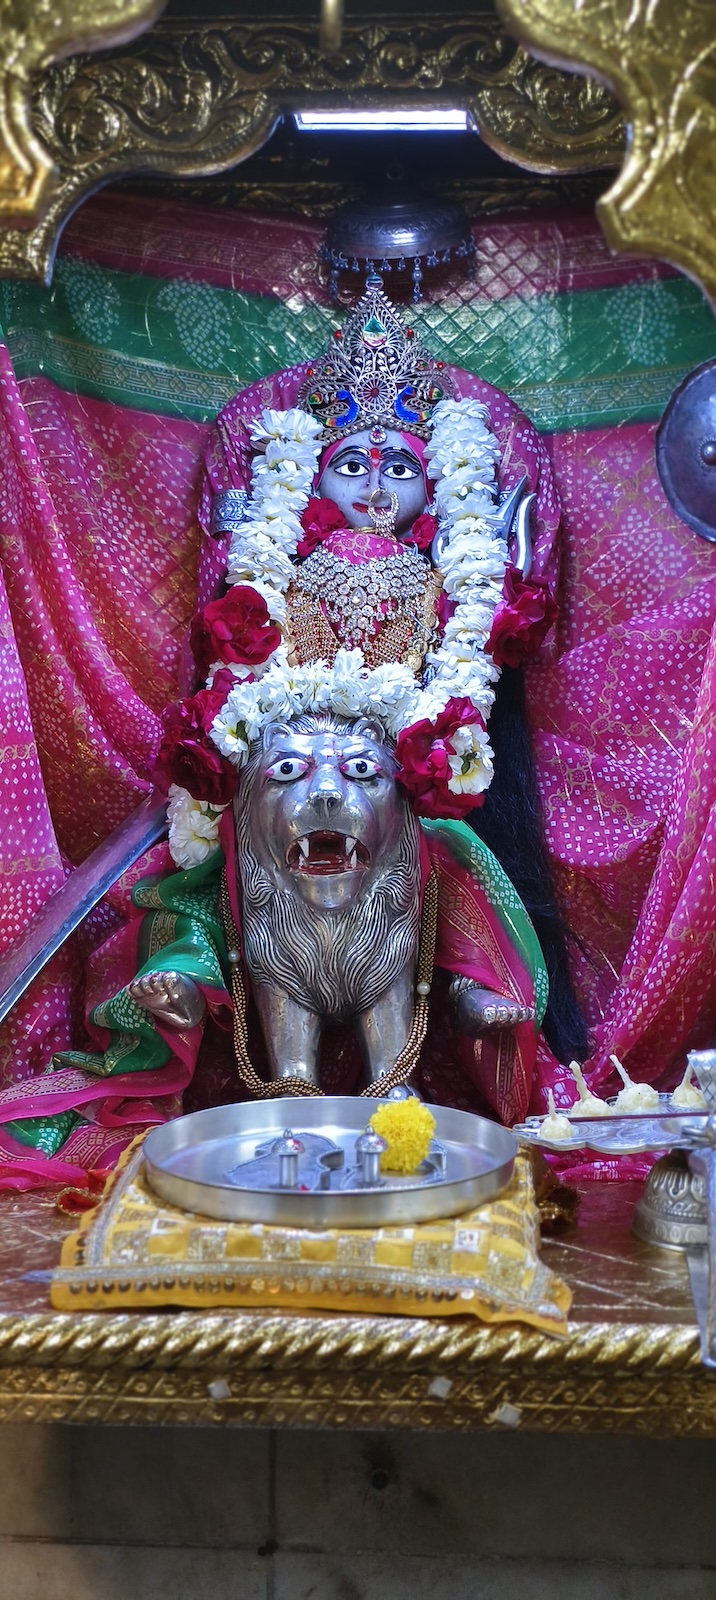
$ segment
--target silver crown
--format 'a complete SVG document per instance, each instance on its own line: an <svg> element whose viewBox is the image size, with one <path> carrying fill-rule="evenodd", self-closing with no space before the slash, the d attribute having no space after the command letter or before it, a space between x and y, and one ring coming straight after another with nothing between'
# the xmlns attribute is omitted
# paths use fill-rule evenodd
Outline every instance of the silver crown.
<svg viewBox="0 0 716 1600"><path fill-rule="evenodd" d="M432 412L439 401L453 394L455 388L443 362L436 360L409 328L404 328L398 312L384 293L380 277L368 278L365 293L341 330L337 330L332 346L307 369L307 374L298 396L297 404L323 422L325 439L332 440L372 427L399 429L428 439Z"/></svg>

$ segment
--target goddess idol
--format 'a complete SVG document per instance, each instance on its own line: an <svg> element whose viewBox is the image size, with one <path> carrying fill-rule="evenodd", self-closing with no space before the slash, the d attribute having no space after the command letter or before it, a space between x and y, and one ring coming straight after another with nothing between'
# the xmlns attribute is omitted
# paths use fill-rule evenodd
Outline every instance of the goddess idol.
<svg viewBox="0 0 716 1600"><path fill-rule="evenodd" d="M153 775L169 797L169 846L177 872L140 878L132 890L134 925L109 939L101 962L105 989L86 1020L95 1053L65 1052L52 1060L52 1099L26 1105L44 1128L47 1176L58 1175L78 1118L115 1129L117 1147L141 1125L201 1104L253 1095L385 1092L409 1081L431 1101L471 1107L511 1123L545 1102L566 1075L540 1032L549 994L545 961L530 918L504 870L471 824L494 776L488 723L501 669L538 650L553 621L558 508L546 454L531 425L504 395L432 358L371 276L360 301L319 359L241 392L221 413L205 459L200 515L208 535L190 644L200 686L167 711ZM28 1138L21 1113L10 1134Z"/></svg>

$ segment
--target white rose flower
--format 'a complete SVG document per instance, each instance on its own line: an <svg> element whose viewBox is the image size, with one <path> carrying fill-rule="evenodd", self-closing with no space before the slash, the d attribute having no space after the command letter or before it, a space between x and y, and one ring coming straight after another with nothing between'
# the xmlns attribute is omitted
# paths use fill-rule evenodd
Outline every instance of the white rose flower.
<svg viewBox="0 0 716 1600"><path fill-rule="evenodd" d="M449 550L449 558L443 562L443 581L446 592L450 594L474 585L479 589L486 583L495 583L500 593L504 577L505 563L499 549L493 541L488 544L461 539Z"/></svg>
<svg viewBox="0 0 716 1600"><path fill-rule="evenodd" d="M279 482L267 477L261 485L261 492L257 500L262 518L294 516L298 519L308 503L310 484L310 479L304 487L296 487L284 482Z"/></svg>
<svg viewBox="0 0 716 1600"><path fill-rule="evenodd" d="M413 706L410 722L405 726L409 726L424 720L433 723L445 706L448 696L442 695L440 691L436 692L431 684L430 689L419 691Z"/></svg>
<svg viewBox="0 0 716 1600"><path fill-rule="evenodd" d="M452 570L464 560L473 563L478 559L485 570L499 572L505 567L507 554L504 542L484 532L476 536L465 534L462 529L451 537L446 553L445 566L447 570Z"/></svg>
<svg viewBox="0 0 716 1600"><path fill-rule="evenodd" d="M499 677L499 672L491 659L483 652L475 659L443 659L438 670L441 687L448 683L460 686L459 693L471 696L474 689L482 690L483 686L495 683Z"/></svg>
<svg viewBox="0 0 716 1600"><path fill-rule="evenodd" d="M448 649L453 645L461 650L465 641L472 641L482 646L489 635L492 626L494 607L479 600L475 603L462 603L457 613L451 617L445 625L443 637L444 646Z"/></svg>
<svg viewBox="0 0 716 1600"><path fill-rule="evenodd" d="M332 680L330 671L325 661L320 659L305 664L301 670L302 677L305 708L317 711L330 709Z"/></svg>
<svg viewBox="0 0 716 1600"><path fill-rule="evenodd" d="M495 441L489 436L481 440L464 431L458 431L439 452L431 456L428 474L431 478L439 478L441 471L445 478L456 471L469 466L475 477L480 481L493 485L495 478L494 467L499 454Z"/></svg>
<svg viewBox="0 0 716 1600"><path fill-rule="evenodd" d="M271 470L290 464L304 472L308 472L312 475L315 468L315 448L311 445L306 446L294 440L285 438L271 440L266 446L262 456L255 462L255 471L260 476Z"/></svg>
<svg viewBox="0 0 716 1600"><path fill-rule="evenodd" d="M436 490L436 499L440 516L450 518L471 514L476 516L488 514L495 506L488 488L463 486L454 490L447 484L444 487L440 484Z"/></svg>
<svg viewBox="0 0 716 1600"><path fill-rule="evenodd" d="M385 663L375 668L366 675L363 687L363 712L377 716L389 732L395 735L413 720L412 712L419 693L417 682L410 669L400 664Z"/></svg>
<svg viewBox="0 0 716 1600"><path fill-rule="evenodd" d="M262 507L269 496L275 497L277 488L292 495L300 491L308 491L314 475L313 465L305 466L288 457L269 464L265 459L256 464L255 479L259 490Z"/></svg>
<svg viewBox="0 0 716 1600"><path fill-rule="evenodd" d="M265 720L277 718L288 718L301 712L306 707L306 697L314 680L311 674L306 679L305 668L289 666L284 656L280 661L273 661L260 683L260 703Z"/></svg>
<svg viewBox="0 0 716 1600"><path fill-rule="evenodd" d="M455 754L448 757L452 775L448 782L448 788L455 793L466 792L476 794L482 793L489 786L493 776L493 755L486 730L475 725L458 728L449 738Z"/></svg>
<svg viewBox="0 0 716 1600"><path fill-rule="evenodd" d="M176 785L171 785L169 791L168 817L169 825L169 850L176 865L184 869L200 864L214 851L218 842L218 826L220 817L225 807L211 807L208 802L194 800L186 790Z"/></svg>
<svg viewBox="0 0 716 1600"><path fill-rule="evenodd" d="M210 737L222 754L238 767L243 765L248 755L251 735L248 730L247 721L252 708L248 701L245 708L236 702L236 691L232 690L223 707L214 720L210 730ZM247 691L253 686L248 684L242 687Z"/></svg>
<svg viewBox="0 0 716 1600"><path fill-rule="evenodd" d="M272 505L268 509L268 513L277 513L254 518L243 524L236 532L232 539L229 554L247 547L255 536L271 539L281 551L290 556L295 554L297 544L302 536L302 530L298 518L282 509L280 511Z"/></svg>
<svg viewBox="0 0 716 1600"><path fill-rule="evenodd" d="M290 560L284 551L279 549L272 539L261 533L231 551L227 563L227 571L231 576L231 582L254 584L258 581L269 582L273 587L288 588L293 576L293 568Z"/></svg>
<svg viewBox="0 0 716 1600"><path fill-rule="evenodd" d="M446 399L439 402L434 409L433 416L435 427L433 435L443 429L459 423L464 419L469 419L476 423L489 421L489 411L487 405L473 397L467 397L459 399Z"/></svg>
<svg viewBox="0 0 716 1600"><path fill-rule="evenodd" d="M363 687L364 659L360 648L342 648L337 651L331 672L331 705L338 715L351 716L361 714L363 707Z"/></svg>
<svg viewBox="0 0 716 1600"><path fill-rule="evenodd" d="M443 662L449 671L459 662L473 662L482 656L484 643L471 634L462 633L443 643L440 652L430 652L428 656L429 665L439 667Z"/></svg>

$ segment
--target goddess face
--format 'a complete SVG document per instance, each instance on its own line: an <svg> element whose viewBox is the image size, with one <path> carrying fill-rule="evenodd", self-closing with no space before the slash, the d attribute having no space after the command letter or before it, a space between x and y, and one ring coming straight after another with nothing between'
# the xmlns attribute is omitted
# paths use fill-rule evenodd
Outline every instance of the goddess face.
<svg viewBox="0 0 716 1600"><path fill-rule="evenodd" d="M398 507L395 516L395 533L397 537L405 537L416 519L426 508L426 491L422 464L398 431L385 431L383 443L371 443L371 430L365 430L348 437L335 453L321 475L318 490L319 496L332 499L343 514L348 528L364 528L370 525L368 506L370 495L375 495L372 503L377 509L388 508L393 494L397 497Z"/></svg>
<svg viewBox="0 0 716 1600"><path fill-rule="evenodd" d="M353 726L302 733L287 725L274 725L251 786L249 810L255 853L278 889L288 888L312 905L328 910L346 907L367 889L394 855L406 823L406 803L396 783L394 758L371 724L357 723Z"/></svg>

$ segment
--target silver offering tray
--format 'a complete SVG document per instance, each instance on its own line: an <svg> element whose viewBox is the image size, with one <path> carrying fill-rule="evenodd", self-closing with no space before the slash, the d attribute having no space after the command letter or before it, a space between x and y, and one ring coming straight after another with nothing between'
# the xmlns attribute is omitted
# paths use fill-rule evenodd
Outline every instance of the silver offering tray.
<svg viewBox="0 0 716 1600"><path fill-rule="evenodd" d="M157 1195L182 1209L220 1219L311 1227L362 1227L410 1223L461 1214L494 1197L509 1183L518 1144L511 1131L476 1115L440 1107L430 1107L437 1128L427 1157L415 1174L380 1173L375 1138L365 1139L367 1121L381 1101L356 1097L288 1098L236 1104L194 1113L152 1130L143 1142L146 1181Z"/></svg>
<svg viewBox="0 0 716 1600"><path fill-rule="evenodd" d="M692 1147L695 1133L704 1123L709 1111L674 1107L671 1094L661 1093L658 1109L591 1118L571 1116L569 1110L557 1109L571 1121L574 1131L572 1138L556 1140L543 1137L540 1131L544 1118L530 1115L525 1122L514 1126L513 1131L522 1142L557 1153L585 1149L604 1155L615 1156ZM613 1107L614 1097L606 1102Z"/></svg>

